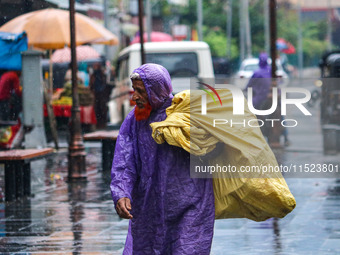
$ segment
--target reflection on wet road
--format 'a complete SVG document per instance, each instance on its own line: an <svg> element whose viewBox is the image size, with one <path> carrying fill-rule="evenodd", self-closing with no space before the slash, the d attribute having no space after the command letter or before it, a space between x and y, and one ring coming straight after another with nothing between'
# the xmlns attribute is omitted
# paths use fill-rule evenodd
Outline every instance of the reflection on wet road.
<svg viewBox="0 0 340 255"><path fill-rule="evenodd" d="M128 224L128 220L120 220L115 214L109 191L109 173L97 170L100 166L100 148L95 148L87 149L88 181L83 183L65 183L67 172L66 153L61 153L47 160L38 161L32 165L32 189L34 197L6 204L0 202L0 252L27 252L32 253L47 252L65 254L69 253L78 254L92 253L97 254L121 254L125 239ZM212 254L324 254L336 254L340 252L340 180L332 178L317 179L309 178L288 178L287 182L296 198L298 207L283 219L270 219L264 222L255 222L243 219L216 220Z"/></svg>
<svg viewBox="0 0 340 255"><path fill-rule="evenodd" d="M86 183L66 183L67 170L66 151L59 153L48 159L32 162L32 191L34 197L6 204L0 202L0 253L26 252L30 254L121 254L124 244L129 221L119 219L115 213L109 189L110 173L101 171L100 145L96 147L87 148L87 174L88 178ZM340 172L329 178L311 178L290 176L286 180L297 202L297 207L283 219L270 219L264 222L255 222L244 219L216 220L212 250L211 254L218 255L230 254L241 255L258 254L265 255L280 254L284 255L297 254L340 254ZM323 156L320 130L317 117L317 113L313 112L315 118L302 120L299 116L299 127L288 132L293 145L283 150L275 151L280 164L303 164L313 162L339 164L339 156ZM3 169L0 169L0 187L3 187Z"/></svg>
<svg viewBox="0 0 340 255"><path fill-rule="evenodd" d="M53 157L32 163L32 191L34 197L10 203L0 203L0 253L5 252L47 252L65 254L69 253L80 254L93 252L97 254L120 254L125 241L128 222L119 219L115 213L109 190L109 180L110 176L108 172L97 171L100 164L100 148L87 149L87 168L88 178L87 182L66 183L67 169L66 153L60 153Z"/></svg>

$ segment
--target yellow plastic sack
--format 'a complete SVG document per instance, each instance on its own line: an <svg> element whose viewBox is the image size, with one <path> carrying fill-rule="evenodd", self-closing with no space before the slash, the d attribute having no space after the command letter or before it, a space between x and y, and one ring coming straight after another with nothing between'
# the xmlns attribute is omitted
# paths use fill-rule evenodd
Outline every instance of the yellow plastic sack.
<svg viewBox="0 0 340 255"><path fill-rule="evenodd" d="M160 144L166 142L171 145L181 147L195 156L202 156L207 155L215 149L217 143L222 143L218 156L209 158L209 165L232 165L238 169L255 166L278 166L276 159L264 138L259 127L220 125L213 126L213 119L222 119L231 120L235 123L257 119L248 109L245 102L245 115L233 115L232 95L229 90L218 90L223 106L214 102L211 98L207 97L207 115L201 115L201 97L206 92L196 91L190 95L190 91L183 91L175 96L170 107L166 109L167 116L166 120L150 124L153 130L152 135L155 141ZM263 172L260 168L260 172L250 174L228 173L215 174L213 180L215 203L215 219L230 218L246 218L257 221L262 221L272 217L282 218L294 209L296 202L280 172Z"/></svg>

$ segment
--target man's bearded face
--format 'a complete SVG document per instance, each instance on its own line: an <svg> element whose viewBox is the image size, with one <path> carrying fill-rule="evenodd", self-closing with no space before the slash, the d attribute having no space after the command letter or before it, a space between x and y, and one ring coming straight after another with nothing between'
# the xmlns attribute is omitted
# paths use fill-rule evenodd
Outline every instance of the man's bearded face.
<svg viewBox="0 0 340 255"><path fill-rule="evenodd" d="M149 119L148 118L150 115L152 108L150 104L149 105L148 96L145 87L142 81L140 80L132 80L133 85L132 86L134 90L134 93L132 97L132 100L136 102L135 113L135 117L137 121Z"/></svg>

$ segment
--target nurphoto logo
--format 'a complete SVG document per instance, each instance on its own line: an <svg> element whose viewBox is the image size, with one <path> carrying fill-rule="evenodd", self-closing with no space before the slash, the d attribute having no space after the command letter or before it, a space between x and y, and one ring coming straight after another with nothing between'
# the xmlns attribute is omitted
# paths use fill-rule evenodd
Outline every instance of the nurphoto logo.
<svg viewBox="0 0 340 255"><path fill-rule="evenodd" d="M289 87L281 88L279 93L276 87L272 88L271 107L268 109L256 109L253 104L253 88L249 87L247 90L247 97L248 99L247 104L250 112L258 116L268 116L276 111L278 106L279 102L278 98L281 98L280 102L281 116L287 116L287 105L294 105L306 116L311 116L312 114L308 111L304 105L306 103L311 99L311 94L309 90L303 88ZM239 88L233 85L225 84L216 84L216 86L221 88L230 90L232 95L233 103L233 115L245 115L245 103L243 91ZM198 83L202 85L207 88L199 88L206 92L206 94L202 94L201 99L201 115L207 114L207 93L217 105L217 103L213 94L207 89L209 89L215 94L219 101L222 107L222 101L219 94L214 87L205 83L200 82ZM291 119L266 119L264 120L258 120L260 126L264 125L264 121L268 121L272 123L272 127L275 121L280 121L282 126L289 127L293 127L297 126L297 120ZM214 127L219 124L223 124L232 123L232 120L216 119L214 121ZM302 96L296 98L288 98L288 93L297 94ZM245 121L237 124L242 124L245 126ZM292 125L288 125L287 122L292 122ZM250 127L255 125L249 124Z"/></svg>

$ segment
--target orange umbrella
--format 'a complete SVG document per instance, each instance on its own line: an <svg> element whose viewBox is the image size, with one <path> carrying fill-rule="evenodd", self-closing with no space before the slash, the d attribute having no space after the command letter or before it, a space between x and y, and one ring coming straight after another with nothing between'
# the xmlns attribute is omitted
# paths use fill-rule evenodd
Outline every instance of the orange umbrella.
<svg viewBox="0 0 340 255"><path fill-rule="evenodd" d="M15 33L26 32L28 37L28 45L43 49L54 49L63 48L67 45L70 45L70 34L69 11L57 9L50 8L36 11L21 15L9 21L0 28L0 31ZM118 39L115 35L92 19L82 14L76 13L75 16L76 38L76 44L79 45L89 43L97 44L116 45L118 44Z"/></svg>

